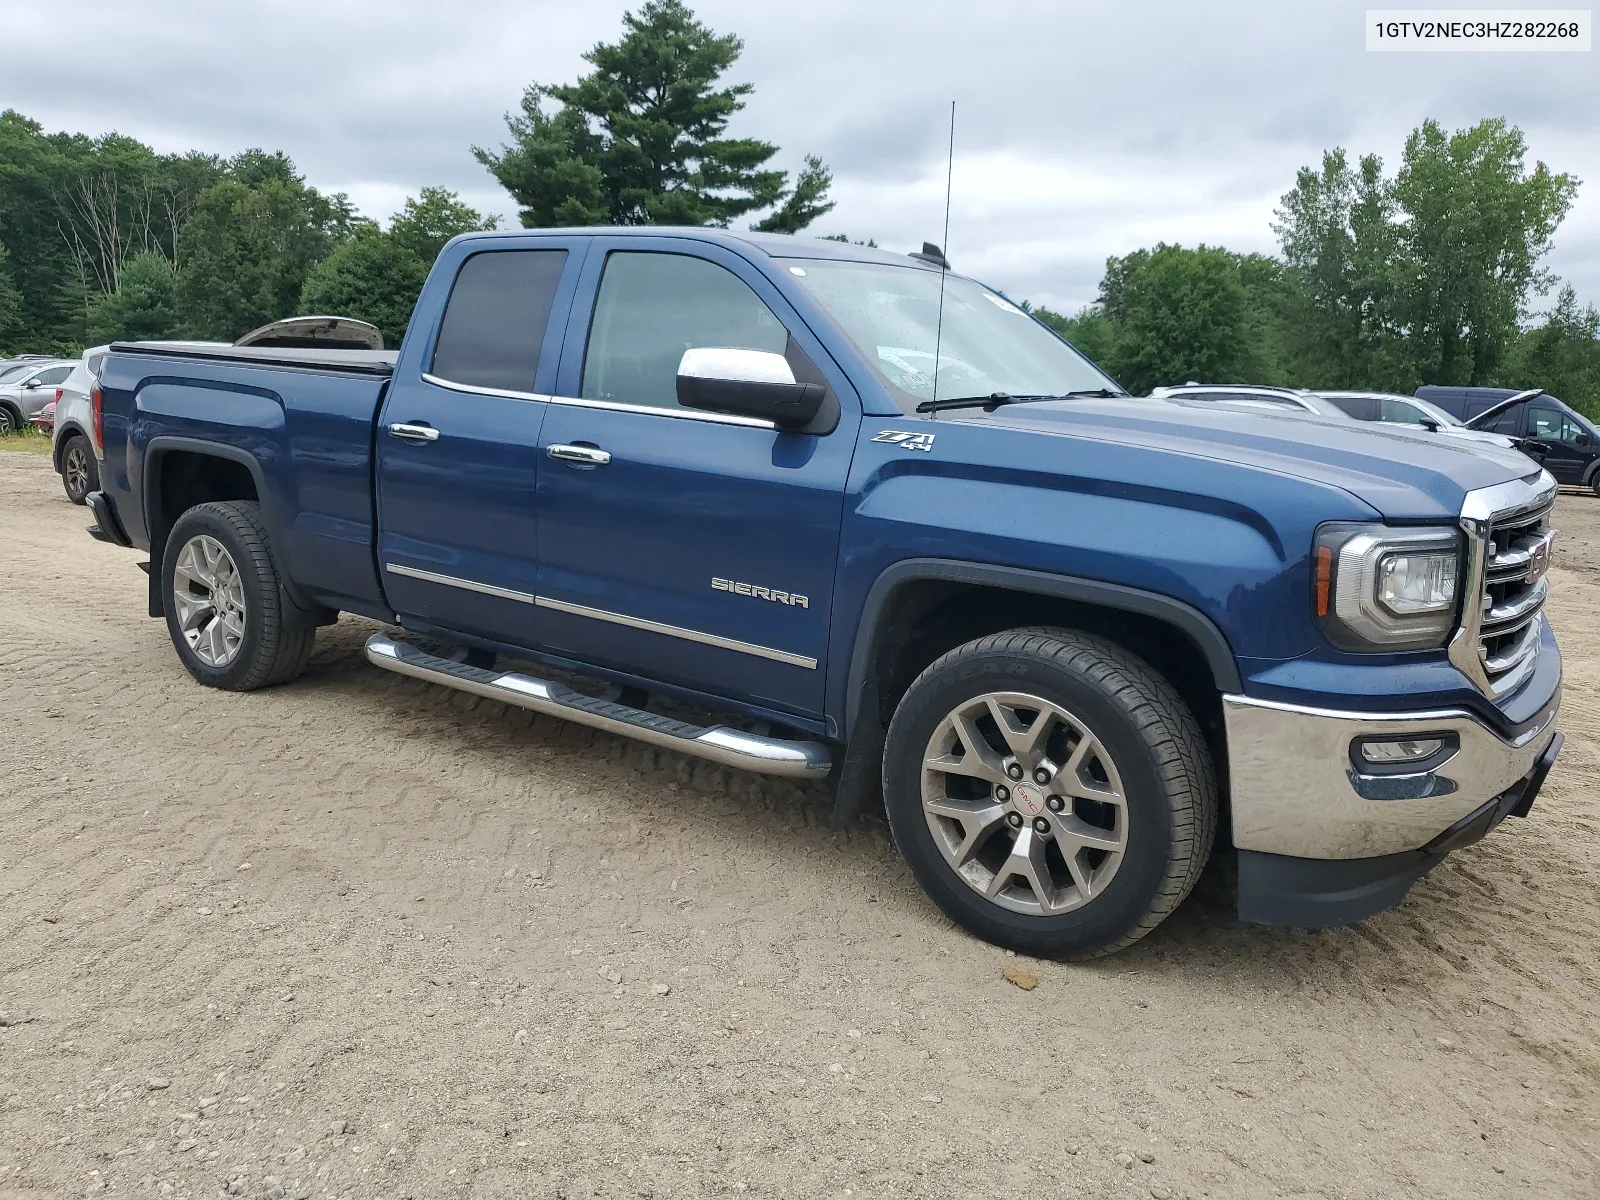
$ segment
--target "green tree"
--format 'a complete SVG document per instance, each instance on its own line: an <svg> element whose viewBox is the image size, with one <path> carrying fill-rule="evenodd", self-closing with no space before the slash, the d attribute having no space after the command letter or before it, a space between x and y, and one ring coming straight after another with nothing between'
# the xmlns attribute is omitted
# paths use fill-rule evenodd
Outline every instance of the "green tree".
<svg viewBox="0 0 1600 1200"><path fill-rule="evenodd" d="M428 265L392 236L371 225L361 227L310 272L301 295L299 310L306 314L346 316L366 321L380 328L387 346L399 346L412 310L428 273Z"/></svg>
<svg viewBox="0 0 1600 1200"><path fill-rule="evenodd" d="M811 157L792 191L785 172L767 167L778 147L758 139L724 137L731 117L742 109L753 85L716 86L744 49L738 36L714 34L679 0L647 0L638 11L623 15L624 34L616 44L598 44L583 57L594 69L572 85L529 84L522 97L520 114L506 115L512 143L496 153L474 146L474 154L517 201L524 226L680 224L725 226L737 217L777 205L770 228L793 232L832 207L824 201L830 177L820 162Z"/></svg>
<svg viewBox="0 0 1600 1200"><path fill-rule="evenodd" d="M178 332L176 275L169 260L160 251L148 250L134 255L121 265L118 275L119 285L116 291L99 294L90 302L87 335L89 344L107 343L116 340L168 339Z"/></svg>
<svg viewBox="0 0 1600 1200"><path fill-rule="evenodd" d="M265 173L256 188L232 177L202 192L194 213L179 233L186 253L178 279L178 306L183 328L190 337L230 341L265 323L297 314L301 293L312 267L353 231L357 220L344 195L324 196L292 174L287 183L278 173Z"/></svg>
<svg viewBox="0 0 1600 1200"><path fill-rule="evenodd" d="M1108 278L1115 274L1116 334L1107 365L1123 384L1136 392L1188 380L1223 381L1238 379L1248 365L1248 312L1237 257L1224 249L1201 245L1193 249L1161 244L1152 251L1140 251L1122 260L1125 267L1113 273L1108 264Z"/></svg>
<svg viewBox="0 0 1600 1200"><path fill-rule="evenodd" d="M13 282L10 270L9 254L4 245L0 243L0 346L6 345L8 340L20 331L24 314L22 294Z"/></svg>
<svg viewBox="0 0 1600 1200"><path fill-rule="evenodd" d="M816 155L806 155L804 166L797 178L793 190L774 212L752 226L755 231L794 234L803 230L835 207L836 202L828 199L827 195L832 183L832 175Z"/></svg>
<svg viewBox="0 0 1600 1200"><path fill-rule="evenodd" d="M450 239L463 233L497 229L498 217L483 214L463 203L456 192L440 187L424 187L417 197L407 199L401 211L391 219L389 234L402 246L430 266L442 248Z"/></svg>
<svg viewBox="0 0 1600 1200"><path fill-rule="evenodd" d="M1593 304L1580 308L1574 289L1568 284L1559 291L1556 303L1544 320L1520 335L1508 355L1496 381L1499 385L1521 388L1540 387L1600 421L1600 313Z"/></svg>
<svg viewBox="0 0 1600 1200"><path fill-rule="evenodd" d="M1113 356L1116 331L1112 323L1096 305L1082 308L1075 316L1069 317L1045 307L1034 307L1024 304L1025 308L1037 319L1065 339L1084 355L1107 370Z"/></svg>
<svg viewBox="0 0 1600 1200"><path fill-rule="evenodd" d="M1274 227L1281 241L1295 313L1286 326L1286 348L1295 374L1320 386L1364 386L1409 391L1419 383L1480 384L1490 379L1517 337L1531 295L1547 292L1552 280L1541 266L1553 233L1569 208L1579 183L1569 175L1552 173L1541 161L1528 171L1523 134L1500 118L1449 134L1430 120L1409 135L1397 175L1386 179L1381 160L1368 154L1352 169L1342 149L1326 153L1320 172L1304 167L1280 205Z"/></svg>
<svg viewBox="0 0 1600 1200"><path fill-rule="evenodd" d="M353 317L370 322L382 331L386 345L397 346L402 341L411 313L434 259L447 241L461 233L496 228L497 220L465 205L453 191L431 186L407 201L385 232L370 224L362 225L310 271L300 297L300 312Z"/></svg>
<svg viewBox="0 0 1600 1200"><path fill-rule="evenodd" d="M1401 218L1396 229L1397 253L1395 268L1398 324L1408 333L1424 382L1474 385L1488 382L1514 339L1532 293L1545 293L1554 281L1541 267L1553 233L1569 209L1579 183L1568 174L1554 174L1540 161L1530 173L1525 166L1526 145L1520 130L1497 118L1448 135L1435 121L1427 121L1408 138L1393 190Z"/></svg>

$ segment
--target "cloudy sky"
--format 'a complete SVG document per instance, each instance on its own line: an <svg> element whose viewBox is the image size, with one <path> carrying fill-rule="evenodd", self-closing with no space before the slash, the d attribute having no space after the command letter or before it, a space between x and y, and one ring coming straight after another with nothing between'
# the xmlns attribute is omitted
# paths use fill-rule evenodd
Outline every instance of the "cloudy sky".
<svg viewBox="0 0 1600 1200"><path fill-rule="evenodd" d="M1348 0L1078 3L1067 0L815 0L794 4L701 0L692 6L714 29L739 33L747 47L734 75L757 89L732 131L777 142L782 166L793 170L806 152L820 154L835 173L838 207L816 226L908 250L941 236L948 104L958 102L950 258L1005 291L1071 312L1093 299L1105 257L1162 241L1217 243L1239 251L1273 249L1272 210L1297 170L1334 145L1396 161L1407 132L1429 115L1454 128L1499 115L1523 127L1533 157L1587 181L1556 239L1550 267L1600 303L1600 70L1593 54L1378 54L1365 51L1365 4ZM53 131L123 132L169 152L197 148L227 155L250 145L288 151L316 187L348 192L365 213L383 218L424 184L449 185L478 207L514 215L514 206L470 155L471 144L498 145L525 82L573 80L589 46L615 38L626 3L615 0L325 0L313 5L224 0L11 0L5 16L13 69L0 74L0 107L17 107Z"/></svg>

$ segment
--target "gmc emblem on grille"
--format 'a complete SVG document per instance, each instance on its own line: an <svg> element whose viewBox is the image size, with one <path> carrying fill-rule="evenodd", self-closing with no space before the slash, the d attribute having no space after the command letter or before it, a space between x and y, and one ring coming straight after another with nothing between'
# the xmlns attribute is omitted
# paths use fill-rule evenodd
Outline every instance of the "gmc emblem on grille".
<svg viewBox="0 0 1600 1200"><path fill-rule="evenodd" d="M1532 586L1547 574L1550 566L1551 554L1551 539L1547 537L1532 549L1529 558L1526 578L1528 586Z"/></svg>

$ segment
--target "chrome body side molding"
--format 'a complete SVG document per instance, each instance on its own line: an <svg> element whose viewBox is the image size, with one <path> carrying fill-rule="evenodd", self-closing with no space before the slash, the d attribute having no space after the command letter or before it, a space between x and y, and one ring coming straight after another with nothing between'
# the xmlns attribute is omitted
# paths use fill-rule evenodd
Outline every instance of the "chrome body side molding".
<svg viewBox="0 0 1600 1200"><path fill-rule="evenodd" d="M389 573L506 599L532 604L537 601L534 594L482 583L475 581L422 569L386 562L383 567Z"/></svg>
<svg viewBox="0 0 1600 1200"><path fill-rule="evenodd" d="M677 626L630 616L550 598L540 595L534 601L538 606L565 613L674 637L702 644L743 653L790 665L815 670L818 664L815 658Z"/></svg>
<svg viewBox="0 0 1600 1200"><path fill-rule="evenodd" d="M722 726L698 726L603 699L585 696L563 685L524 674L481 669L430 654L406 642L380 633L366 642L366 658L383 669L590 726L711 761L759 773L790 777L821 777L831 769L831 753L822 742L765 737Z"/></svg>

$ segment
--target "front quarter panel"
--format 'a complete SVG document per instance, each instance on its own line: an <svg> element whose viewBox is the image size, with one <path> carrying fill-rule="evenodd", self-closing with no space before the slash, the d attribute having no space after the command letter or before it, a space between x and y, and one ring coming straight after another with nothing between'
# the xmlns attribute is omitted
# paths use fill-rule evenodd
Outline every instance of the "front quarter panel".
<svg viewBox="0 0 1600 1200"><path fill-rule="evenodd" d="M1371 520L1376 512L1345 491L1244 463L1224 462L1085 437L1050 435L973 420L867 417L848 489L837 613L859 615L874 581L897 560L936 558L1034 570L1153 592L1196 609L1220 629L1236 655L1277 661L1305 654L1322 642L1309 613L1309 551L1315 526L1323 520ZM857 621L845 614L835 622L830 658L835 665L849 661ZM833 712L847 711L845 672L832 668Z"/></svg>

